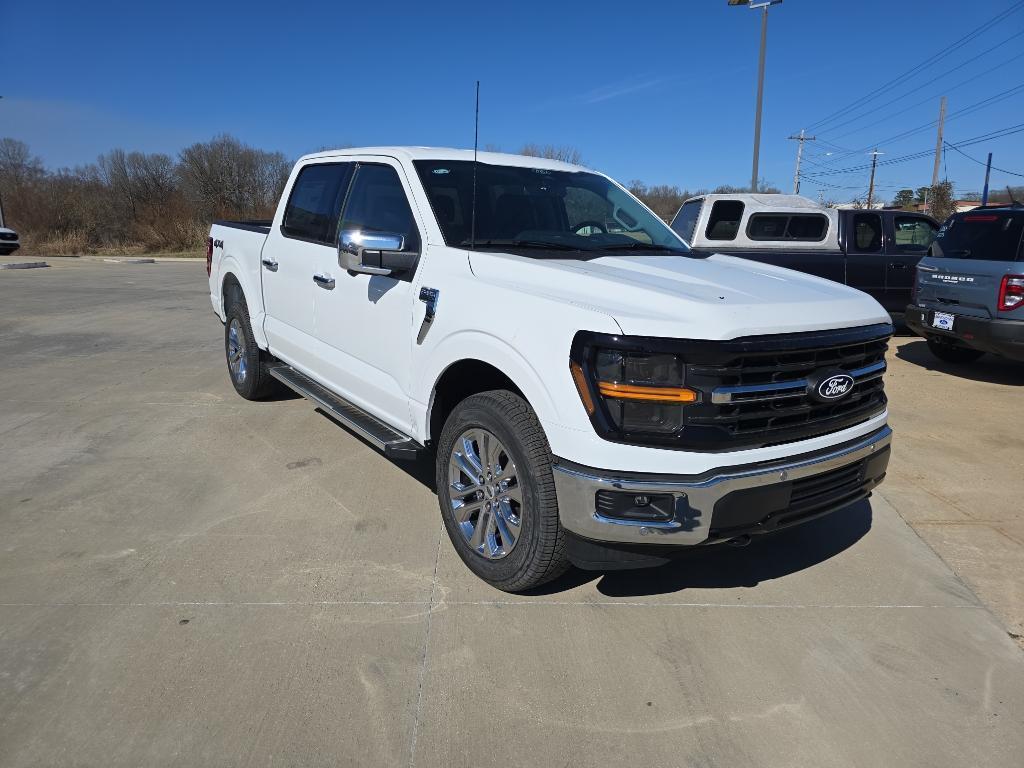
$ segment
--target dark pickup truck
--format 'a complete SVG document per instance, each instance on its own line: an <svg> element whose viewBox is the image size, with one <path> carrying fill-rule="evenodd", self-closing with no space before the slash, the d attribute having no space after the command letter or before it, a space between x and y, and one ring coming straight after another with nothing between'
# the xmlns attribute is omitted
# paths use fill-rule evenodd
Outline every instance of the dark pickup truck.
<svg viewBox="0 0 1024 768"><path fill-rule="evenodd" d="M686 200L670 223L673 229L694 251L720 253L772 264L823 277L868 292L894 317L900 317L910 302L917 262L926 254L938 228L937 222L926 215L898 210L827 209L802 196L772 194L712 194Z"/></svg>

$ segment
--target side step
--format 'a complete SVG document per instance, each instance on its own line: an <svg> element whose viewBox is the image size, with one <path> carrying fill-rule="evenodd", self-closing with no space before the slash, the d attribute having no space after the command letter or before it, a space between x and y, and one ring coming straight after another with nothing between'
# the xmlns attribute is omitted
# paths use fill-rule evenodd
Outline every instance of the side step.
<svg viewBox="0 0 1024 768"><path fill-rule="evenodd" d="M299 394L315 403L341 424L393 459L415 459L423 447L411 438L399 432L372 415L336 395L289 365L279 363L270 366L268 370L271 375Z"/></svg>

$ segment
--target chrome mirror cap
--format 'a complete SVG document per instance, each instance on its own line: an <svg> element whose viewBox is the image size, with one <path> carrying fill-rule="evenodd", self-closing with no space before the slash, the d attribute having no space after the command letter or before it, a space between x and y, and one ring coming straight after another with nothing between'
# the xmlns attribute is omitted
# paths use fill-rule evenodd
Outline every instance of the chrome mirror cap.
<svg viewBox="0 0 1024 768"><path fill-rule="evenodd" d="M401 251L404 246L404 236L395 233L365 232L358 230L344 230L339 233L338 242L339 265L348 271L376 275L390 275L391 269L370 266L364 263L364 257L369 252L379 254L385 251Z"/></svg>

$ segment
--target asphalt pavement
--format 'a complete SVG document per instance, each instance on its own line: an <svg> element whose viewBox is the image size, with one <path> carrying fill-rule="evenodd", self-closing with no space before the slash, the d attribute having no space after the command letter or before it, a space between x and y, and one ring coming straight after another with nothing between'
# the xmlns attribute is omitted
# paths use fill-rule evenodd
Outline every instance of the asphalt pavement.
<svg viewBox="0 0 1024 768"><path fill-rule="evenodd" d="M49 258L50 269L3 271L0 283L0 767L27 766L745 766L1008 766L1024 764L1024 655L1000 619L945 562L886 500L889 487L900 490L899 508L924 510L900 475L917 467L894 458L892 477L871 500L744 548L704 548L662 569L604 575L575 571L535 594L514 597L494 590L468 573L443 534L428 463L391 462L298 397L251 404L234 395L224 367L221 325L210 310L202 262L139 264ZM897 428L894 456L929 445L924 431L908 442ZM961 505L989 504L993 496L972 496L964 476ZM895 420L915 424L909 394ZM905 376L928 369L908 361Z"/></svg>

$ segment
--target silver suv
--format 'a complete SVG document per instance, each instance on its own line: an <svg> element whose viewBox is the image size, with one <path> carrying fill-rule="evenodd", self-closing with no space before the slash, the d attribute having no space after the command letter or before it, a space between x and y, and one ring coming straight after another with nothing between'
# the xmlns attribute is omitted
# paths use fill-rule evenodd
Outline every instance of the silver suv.
<svg viewBox="0 0 1024 768"><path fill-rule="evenodd" d="M1011 206L982 208L951 216L942 226L926 257L918 263L914 297L905 314L907 326L928 341L929 348L941 360L956 363L971 362L988 352L1024 362L1024 207L1015 203Z"/></svg>

